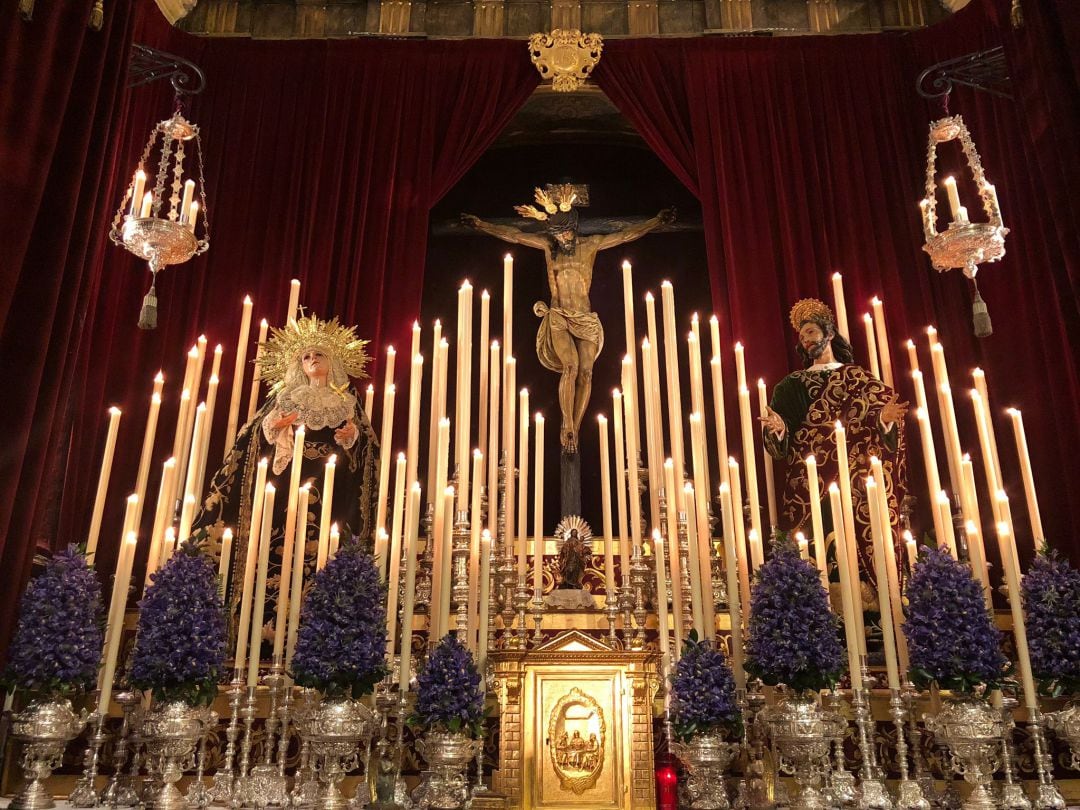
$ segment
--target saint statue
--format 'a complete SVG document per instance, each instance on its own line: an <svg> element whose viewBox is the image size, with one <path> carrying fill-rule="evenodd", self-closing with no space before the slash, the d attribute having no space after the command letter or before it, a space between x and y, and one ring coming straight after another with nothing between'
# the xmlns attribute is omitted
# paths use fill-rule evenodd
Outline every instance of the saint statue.
<svg viewBox="0 0 1080 810"><path fill-rule="evenodd" d="M369 358L365 350L366 341L358 339L353 328L307 315L273 331L260 356L261 378L270 385L268 400L240 430L220 469L214 474L193 525L193 531L204 530L215 543L226 525L233 528L235 535L231 582L239 583L245 563L257 467L260 459L268 459L267 481L276 487L271 542L268 603L275 603L282 553L296 428L303 424L305 431L299 482L310 485L307 535L296 540L305 544L306 566L314 568L321 514L328 493L323 492L327 459L337 457L331 499L331 521L337 523L343 540L353 535L370 544L373 537L377 495L378 441L349 378L363 378ZM272 635L275 612L268 605L265 635ZM236 610L241 594L235 584L229 591L232 609Z"/></svg>
<svg viewBox="0 0 1080 810"><path fill-rule="evenodd" d="M798 336L797 351L805 367L788 375L775 388L763 422L765 448L774 459L788 461L788 472L778 519L781 531L806 531L811 512L805 459L812 454L816 459L821 485L823 516L830 516L827 488L839 475L835 427L838 420L845 428L858 553L863 571L873 572L874 564L870 516L864 480L871 474L870 459L875 456L882 461L889 517L898 543L899 506L905 494L906 470L903 426L908 403L898 401L898 393L853 362L852 347L836 330L833 314L827 305L815 299L804 299L794 304L789 319Z"/></svg>
<svg viewBox="0 0 1080 810"><path fill-rule="evenodd" d="M536 342L537 353L543 366L560 374L559 399L562 419L560 438L564 454L577 454L582 420L590 397L594 363L603 346L603 328L596 313L592 311L589 296L595 259L598 252L636 239L674 220L674 212L667 210L644 222L608 234L584 236L579 234L577 207L587 203L587 187L566 183L535 189L535 201L541 208L531 205L516 206L515 210L523 217L544 223L544 231L537 233L511 226L490 223L468 214L461 215L464 225L506 241L539 249L544 252L551 298L550 305L538 301L533 310L541 319Z"/></svg>
<svg viewBox="0 0 1080 810"><path fill-rule="evenodd" d="M580 590L590 555L577 529L572 528L563 542L558 555L558 568L560 576L560 582L557 588Z"/></svg>

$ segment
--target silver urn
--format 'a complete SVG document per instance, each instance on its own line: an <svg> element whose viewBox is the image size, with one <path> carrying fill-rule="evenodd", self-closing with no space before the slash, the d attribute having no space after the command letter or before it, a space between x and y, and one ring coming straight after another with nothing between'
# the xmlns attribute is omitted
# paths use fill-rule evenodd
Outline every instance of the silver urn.
<svg viewBox="0 0 1080 810"><path fill-rule="evenodd" d="M823 781L829 770L830 758L833 742L845 732L846 724L840 716L823 708L813 692L784 693L778 704L765 710L764 717L770 739L780 755L782 770L793 775L800 792L792 805L805 810L823 810L829 806L822 790Z"/></svg>
<svg viewBox="0 0 1080 810"><path fill-rule="evenodd" d="M435 731L429 731L416 741L417 752L424 758L429 767L429 773L414 794L414 800L419 807L437 810L457 810L464 807L468 797L468 784L464 772L483 747L483 739L474 739L461 732L454 733Z"/></svg>
<svg viewBox="0 0 1080 810"><path fill-rule="evenodd" d="M342 810L350 804L340 790L340 783L348 772L356 769L360 763L360 745L368 740L374 731L375 723L373 712L357 700L344 697L327 697L314 710L298 721L302 739L309 747L309 756L321 784L314 805L321 810Z"/></svg>
<svg viewBox="0 0 1080 810"><path fill-rule="evenodd" d="M1075 770L1080 770L1080 703L1072 701L1063 709L1043 715L1047 726L1058 737L1067 743L1070 753L1070 760L1069 767Z"/></svg>
<svg viewBox="0 0 1080 810"><path fill-rule="evenodd" d="M687 742L673 741L670 750L686 767L689 773L687 788L693 810L727 810L731 807L724 782L725 771L739 751L739 744L725 742L722 730L693 735Z"/></svg>
<svg viewBox="0 0 1080 810"><path fill-rule="evenodd" d="M15 810L47 810L56 806L52 796L45 788L45 783L52 771L60 765L67 744L81 733L87 721L87 714L76 715L69 700L56 698L34 702L12 717L12 736L25 744L21 763L27 784L12 800L9 807Z"/></svg>
<svg viewBox="0 0 1080 810"><path fill-rule="evenodd" d="M925 716L927 728L934 733L937 741L948 748L952 769L973 787L963 805L964 810L991 810L997 806L990 790L993 774L1001 766L1001 752L1005 725L1001 712L986 700L971 696L956 696L947 698L938 714Z"/></svg>
<svg viewBox="0 0 1080 810"><path fill-rule="evenodd" d="M185 771L193 768L195 748L206 728L211 711L209 706L194 706L182 701L166 701L154 704L144 716L139 727L139 734L145 745L148 769L154 776L159 785L148 799L147 806L153 810L186 810L187 804L185 797L176 786Z"/></svg>

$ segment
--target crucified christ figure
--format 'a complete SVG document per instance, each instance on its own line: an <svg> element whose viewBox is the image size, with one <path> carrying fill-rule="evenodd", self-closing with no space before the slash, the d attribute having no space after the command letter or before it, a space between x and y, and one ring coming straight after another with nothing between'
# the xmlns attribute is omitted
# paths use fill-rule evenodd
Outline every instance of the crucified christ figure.
<svg viewBox="0 0 1080 810"><path fill-rule="evenodd" d="M531 205L515 207L520 215L545 222L545 233L532 233L516 227L489 223L469 214L462 214L462 224L505 241L539 249L544 252L551 297L551 305L538 301L533 311L542 318L537 337L537 354L545 367L560 374L559 399L562 419L560 438L564 454L576 454L581 423L590 397L594 362L603 347L603 330L597 314L592 311L589 295L596 253L632 241L674 220L674 211L666 209L647 221L608 234L583 236L578 233L578 218L574 206L577 196L574 185L565 184L536 190L536 199L543 211Z"/></svg>

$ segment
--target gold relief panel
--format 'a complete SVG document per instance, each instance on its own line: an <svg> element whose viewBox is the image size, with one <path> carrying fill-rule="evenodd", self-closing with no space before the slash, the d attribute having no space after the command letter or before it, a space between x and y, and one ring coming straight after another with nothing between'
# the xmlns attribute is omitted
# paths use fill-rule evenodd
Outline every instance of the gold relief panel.
<svg viewBox="0 0 1080 810"><path fill-rule="evenodd" d="M556 774L559 778L563 789L581 795L595 786L604 766L607 731L603 709L593 698L576 687L560 699L552 711L549 719L546 746Z"/></svg>

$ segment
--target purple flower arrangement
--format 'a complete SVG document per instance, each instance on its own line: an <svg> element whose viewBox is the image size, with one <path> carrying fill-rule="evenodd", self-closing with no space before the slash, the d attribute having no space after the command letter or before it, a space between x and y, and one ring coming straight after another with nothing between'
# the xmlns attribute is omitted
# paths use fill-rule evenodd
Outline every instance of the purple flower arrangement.
<svg viewBox="0 0 1080 810"><path fill-rule="evenodd" d="M362 551L358 542L352 541L342 547L315 576L303 603L292 668L295 681L302 686L318 689L328 696L359 696L370 693L387 672L385 661L386 637L385 586L381 583L372 557Z"/></svg>
<svg viewBox="0 0 1080 810"><path fill-rule="evenodd" d="M432 652L418 676L418 690L415 712L407 721L412 725L428 730L456 733L465 732L474 737L482 736L484 715L484 691L481 687L481 678L471 654L451 632L443 638Z"/></svg>
<svg viewBox="0 0 1080 810"><path fill-rule="evenodd" d="M134 688L152 691L155 700L185 702L195 706L209 704L216 694L218 681L223 671L227 635L225 614L219 591L216 567L197 542L188 540L152 577L152 582L140 604L140 612L129 680Z"/></svg>
<svg viewBox="0 0 1080 810"><path fill-rule="evenodd" d="M784 684L796 692L824 689L836 683L844 668L844 654L839 638L839 622L829 607L827 595L820 581L819 572L811 563L801 558L795 545L789 541L778 541L774 546L773 556L760 568L751 596L751 610L746 647L746 671L770 685Z"/></svg>
<svg viewBox="0 0 1080 810"><path fill-rule="evenodd" d="M1022 589L1029 649L1033 672L1043 690L1054 697L1064 694L1074 695L1080 691L1080 572L1055 553L1044 549L1037 557L1023 579Z"/></svg>
<svg viewBox="0 0 1080 810"><path fill-rule="evenodd" d="M994 625L986 604L981 584L975 579L969 567L953 558L947 548L923 548L906 585L908 608L903 630L909 647L911 680L918 686L924 688L935 682L940 688L965 693L998 688L1006 674L1008 662L1001 649L1001 633Z"/></svg>
<svg viewBox="0 0 1080 810"><path fill-rule="evenodd" d="M707 641L698 641L695 629L685 643L680 659L676 665L671 684L671 717L675 734L680 740L687 741L695 735L739 727L740 711L736 702L734 678L724 654Z"/></svg>
<svg viewBox="0 0 1080 810"><path fill-rule="evenodd" d="M17 688L53 695L68 695L92 688L96 681L103 645L103 613L100 584L84 555L72 546L55 554L46 564L44 571L30 582L22 598L17 629L9 650L9 661L2 681L8 689Z"/></svg>

